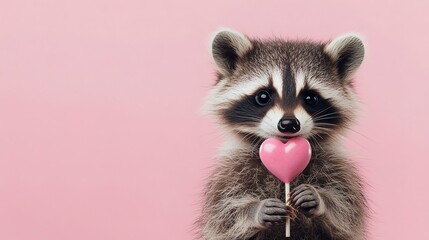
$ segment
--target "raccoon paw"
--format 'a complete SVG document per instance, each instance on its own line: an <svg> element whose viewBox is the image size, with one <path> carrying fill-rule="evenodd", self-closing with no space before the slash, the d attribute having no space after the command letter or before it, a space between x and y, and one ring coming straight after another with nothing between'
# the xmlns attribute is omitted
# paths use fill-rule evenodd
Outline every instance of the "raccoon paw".
<svg viewBox="0 0 429 240"><path fill-rule="evenodd" d="M265 228L269 228L280 223L284 223L287 216L291 211L290 207L286 206L286 204L280 200L275 198L271 198L260 201L254 208L253 215L255 220L258 226Z"/></svg>
<svg viewBox="0 0 429 240"><path fill-rule="evenodd" d="M316 188L308 184L301 184L293 190L290 194L289 203L301 212L308 217L316 217L324 214L325 210L325 205L323 200L318 192Z"/></svg>

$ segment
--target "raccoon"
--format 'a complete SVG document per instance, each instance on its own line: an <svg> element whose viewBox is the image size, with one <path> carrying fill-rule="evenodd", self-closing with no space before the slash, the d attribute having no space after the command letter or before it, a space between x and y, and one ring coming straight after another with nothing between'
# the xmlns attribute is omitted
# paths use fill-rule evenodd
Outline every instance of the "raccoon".
<svg viewBox="0 0 429 240"><path fill-rule="evenodd" d="M367 203L364 193L364 184L358 173L357 169L344 150L342 142L345 134L355 119L358 107L358 103L352 79L364 59L364 43L358 35L347 34L326 42L318 42L303 40L296 41L277 39L262 40L250 38L236 31L224 29L216 33L212 41L212 56L217 68L217 79L207 98L206 109L215 116L224 134L225 141L217 157L217 163L208 179L204 194L204 202L201 215L197 222L199 239L208 240L236 240L241 239L270 240L285 239L285 219L291 216L297 210L296 216L291 222L291 239L366 239L365 223L368 213ZM284 184L272 175L262 164L258 154L261 143L268 138L276 138L284 142L296 136L304 137L310 142L313 154L309 165L291 184L290 203L285 203Z"/></svg>

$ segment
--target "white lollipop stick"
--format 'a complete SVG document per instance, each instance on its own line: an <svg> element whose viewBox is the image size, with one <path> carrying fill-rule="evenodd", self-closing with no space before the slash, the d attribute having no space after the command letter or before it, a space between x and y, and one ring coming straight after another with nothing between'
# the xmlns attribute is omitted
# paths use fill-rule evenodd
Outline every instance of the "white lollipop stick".
<svg viewBox="0 0 429 240"><path fill-rule="evenodd" d="M289 183L304 170L310 161L311 157L311 145L305 138L299 137L290 138L285 144L278 139L272 138L267 139L261 144L259 154L262 162L269 171L280 180L285 183L285 196L286 204L288 201L290 189ZM286 220L285 233L286 237L290 237L290 220L288 217Z"/></svg>
<svg viewBox="0 0 429 240"><path fill-rule="evenodd" d="M286 238L289 237L290 237L290 218L286 218L285 234ZM288 201L290 189L290 187L289 183L285 183L285 202L287 203Z"/></svg>

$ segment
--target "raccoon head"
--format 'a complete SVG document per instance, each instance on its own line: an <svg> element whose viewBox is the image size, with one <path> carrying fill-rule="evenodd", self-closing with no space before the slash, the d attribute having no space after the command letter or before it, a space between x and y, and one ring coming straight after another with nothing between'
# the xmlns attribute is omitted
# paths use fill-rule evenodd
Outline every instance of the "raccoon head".
<svg viewBox="0 0 429 240"><path fill-rule="evenodd" d="M212 55L217 68L218 77L216 83L211 90L207 100L208 110L216 115L221 125L231 132L249 141L261 140L272 137L282 140L297 136L319 141L338 136L347 128L354 118L357 106L352 80L364 57L364 46L361 39L355 35L344 35L327 42L295 41L287 41L278 39L261 41L230 30L223 30L214 35L212 42Z"/></svg>

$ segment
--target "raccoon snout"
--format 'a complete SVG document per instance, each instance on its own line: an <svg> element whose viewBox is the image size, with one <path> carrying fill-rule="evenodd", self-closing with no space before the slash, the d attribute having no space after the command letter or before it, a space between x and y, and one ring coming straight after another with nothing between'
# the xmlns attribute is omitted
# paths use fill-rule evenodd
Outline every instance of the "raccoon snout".
<svg viewBox="0 0 429 240"><path fill-rule="evenodd" d="M278 130L283 133L295 133L299 131L300 129L300 122L295 118L282 118L279 122L277 128L278 126Z"/></svg>

